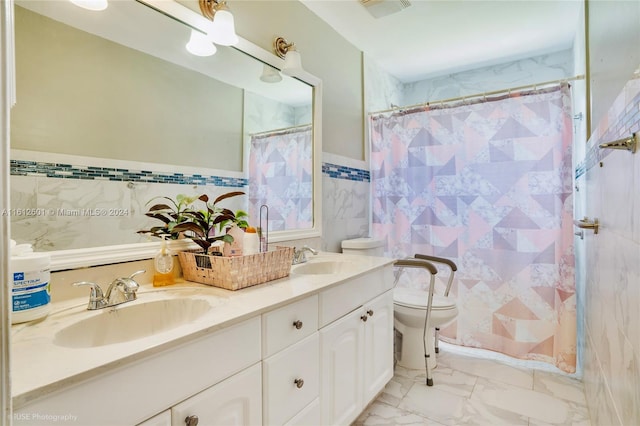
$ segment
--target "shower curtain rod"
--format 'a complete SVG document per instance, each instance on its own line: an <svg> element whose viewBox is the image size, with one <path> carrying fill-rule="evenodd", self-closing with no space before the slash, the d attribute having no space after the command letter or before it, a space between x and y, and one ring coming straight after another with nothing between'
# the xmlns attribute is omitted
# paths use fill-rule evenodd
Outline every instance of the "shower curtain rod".
<svg viewBox="0 0 640 426"><path fill-rule="evenodd" d="M283 133L289 131L299 129L301 129L305 127L310 127L311 125L310 123L302 125L299 125L288 127L272 130L250 134L248 135L251 137L258 137L266 135L271 135L279 133Z"/></svg>
<svg viewBox="0 0 640 426"><path fill-rule="evenodd" d="M535 88L578 80L582 80L586 77L583 75L578 75L573 77L549 81L504 89L480 93L478 94L463 96L427 102L401 107L394 107L389 109L372 112L367 115L371 116L396 111L404 111L436 104L442 104L456 101L489 96L506 93L510 93L514 91L518 91L530 88Z"/></svg>

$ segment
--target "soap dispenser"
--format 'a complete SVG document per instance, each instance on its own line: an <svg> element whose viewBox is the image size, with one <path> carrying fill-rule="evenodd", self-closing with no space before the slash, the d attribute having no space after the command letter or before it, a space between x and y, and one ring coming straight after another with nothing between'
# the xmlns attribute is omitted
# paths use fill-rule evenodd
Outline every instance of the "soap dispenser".
<svg viewBox="0 0 640 426"><path fill-rule="evenodd" d="M163 286L170 285L175 283L175 280L173 272L174 261L173 254L167 246L164 236L161 243L161 247L154 259L154 263L155 271L153 279L153 287Z"/></svg>

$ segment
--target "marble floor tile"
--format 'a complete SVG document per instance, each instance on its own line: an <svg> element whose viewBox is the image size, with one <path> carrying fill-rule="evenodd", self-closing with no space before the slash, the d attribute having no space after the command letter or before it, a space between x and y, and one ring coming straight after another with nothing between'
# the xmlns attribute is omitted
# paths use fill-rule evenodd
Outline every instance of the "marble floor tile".
<svg viewBox="0 0 640 426"><path fill-rule="evenodd" d="M397 407L402 399L409 391L415 382L412 379L396 374L386 386L378 398L378 401L383 402L392 406Z"/></svg>
<svg viewBox="0 0 640 426"><path fill-rule="evenodd" d="M533 389L533 370L511 366L492 359L476 358L464 355L441 351L439 355L439 367L444 366L471 375L501 382L529 389Z"/></svg>
<svg viewBox="0 0 640 426"><path fill-rule="evenodd" d="M579 404L572 403L545 393L527 389L495 381L491 382L486 379L480 378L470 399L482 401L486 405L493 408L525 417L540 424L563 425L569 425L578 424L584 420L586 410L577 410Z"/></svg>
<svg viewBox="0 0 640 426"><path fill-rule="evenodd" d="M493 405L487 404L480 400L467 398L452 394L434 386L430 387L416 383L398 407L444 424L453 426L464 425L522 425L527 426L528 422L527 417Z"/></svg>
<svg viewBox="0 0 640 426"><path fill-rule="evenodd" d="M576 403L580 405L586 406L586 398L583 383L577 379L571 377L540 371L534 371L534 383L533 390L546 393L557 398Z"/></svg>
<svg viewBox="0 0 640 426"><path fill-rule="evenodd" d="M352 426L392 426L396 425L411 426L441 426L442 424L402 409L397 408L375 400L362 415L354 422Z"/></svg>
<svg viewBox="0 0 640 426"><path fill-rule="evenodd" d="M425 370L410 370L396 365L394 376L385 389L354 424L358 426L371 425L444 425L459 426L468 425L491 426L498 425L549 426L554 425L569 426L590 426L589 410L586 405L583 383L572 377L552 372L512 365L505 361L472 356L454 351L440 350L438 367L433 370L434 386L425 386Z"/></svg>

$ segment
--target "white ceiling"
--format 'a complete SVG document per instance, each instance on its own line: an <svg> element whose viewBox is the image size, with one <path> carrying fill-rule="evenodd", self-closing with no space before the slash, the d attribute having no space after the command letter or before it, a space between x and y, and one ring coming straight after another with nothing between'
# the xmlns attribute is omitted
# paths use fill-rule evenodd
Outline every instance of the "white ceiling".
<svg viewBox="0 0 640 426"><path fill-rule="evenodd" d="M384 69L405 83L423 79L555 52L571 48L579 23L582 0L513 0L495 1L473 0L410 0L411 6L394 14L376 19L356 0L301 0L309 9L326 22L347 40Z"/></svg>

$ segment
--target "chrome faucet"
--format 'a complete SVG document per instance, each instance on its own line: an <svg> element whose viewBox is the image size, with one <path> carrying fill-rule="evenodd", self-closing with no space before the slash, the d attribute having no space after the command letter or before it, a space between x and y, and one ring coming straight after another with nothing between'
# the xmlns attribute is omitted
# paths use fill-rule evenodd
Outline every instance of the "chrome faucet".
<svg viewBox="0 0 640 426"><path fill-rule="evenodd" d="M147 271L141 270L130 275L129 277L117 278L111 283L107 289L106 294L102 291L101 287L96 283L85 281L73 283L74 286L91 286L89 302L87 308L89 310L96 310L105 308L136 300L139 284L132 278Z"/></svg>
<svg viewBox="0 0 640 426"><path fill-rule="evenodd" d="M317 255L318 253L319 252L311 248L306 245L305 245L300 249L298 251L298 249L294 247L294 254L292 264L294 265L303 263L307 262L306 254L304 254L308 251L312 253L313 255Z"/></svg>

